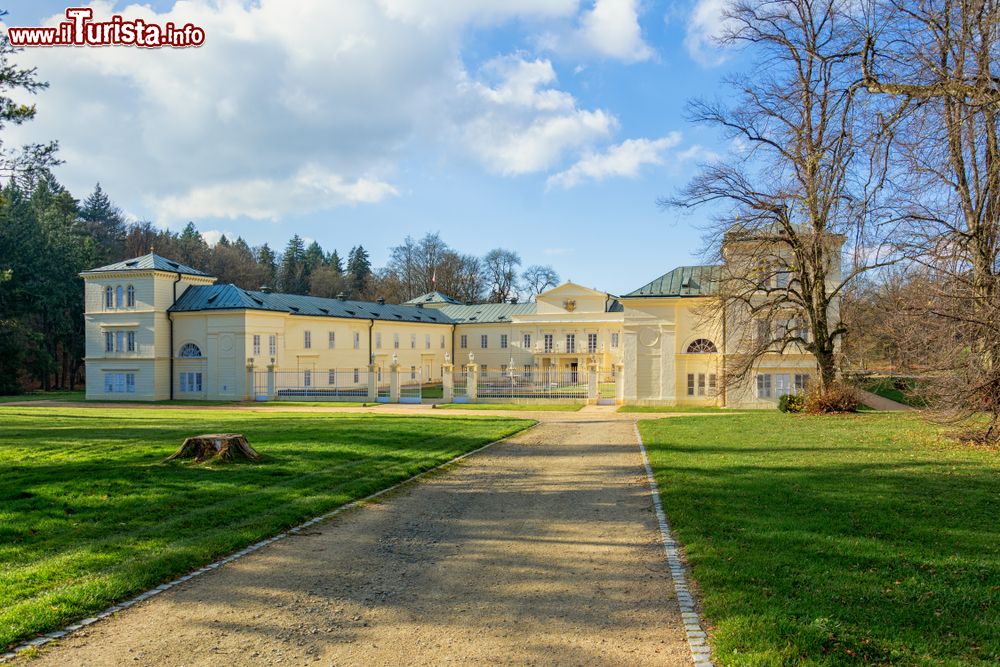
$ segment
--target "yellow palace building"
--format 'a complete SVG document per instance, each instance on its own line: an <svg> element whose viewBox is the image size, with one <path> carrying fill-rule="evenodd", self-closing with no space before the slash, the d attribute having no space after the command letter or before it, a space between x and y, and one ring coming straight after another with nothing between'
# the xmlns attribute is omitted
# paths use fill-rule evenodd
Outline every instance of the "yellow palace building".
<svg viewBox="0 0 1000 667"><path fill-rule="evenodd" d="M775 354L761 362L759 372L743 387L723 388L724 331L698 315L698 308L710 298L715 266L678 267L626 295L616 296L569 282L540 294L532 303L466 304L435 291L400 305L246 290L220 283L198 269L152 254L83 272L85 292L87 398L93 400L266 400L283 399L400 400L411 386L442 384L446 399L494 400L548 398L656 405L703 405L772 407L781 394L803 389L816 365L807 354Z"/></svg>

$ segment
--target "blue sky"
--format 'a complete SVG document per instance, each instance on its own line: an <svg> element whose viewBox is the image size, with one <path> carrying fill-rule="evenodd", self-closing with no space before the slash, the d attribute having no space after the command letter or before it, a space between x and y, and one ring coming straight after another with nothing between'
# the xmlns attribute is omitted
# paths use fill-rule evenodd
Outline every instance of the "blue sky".
<svg viewBox="0 0 1000 667"><path fill-rule="evenodd" d="M6 131L5 141L59 139L65 164L56 173L76 196L85 196L97 181L131 215L179 230L190 219L212 239L222 232L280 248L293 232L341 251L362 243L380 265L390 244L434 230L459 251L480 254L497 245L518 250L526 264L552 264L563 278L615 293L628 292L676 265L698 263L704 215L659 210L655 201L686 183L700 162L724 154L728 146L714 130L689 124L683 110L690 97L725 94L720 78L734 66L708 40L719 29L721 0L654 2L635 0L390 0L189 2L93 3L98 17L113 12L160 22L191 22L206 28L206 45L198 49L146 51L127 47L30 49L18 56L52 86L38 97L38 117L30 124ZM8 1L7 25L49 24L66 9L64 2Z"/></svg>

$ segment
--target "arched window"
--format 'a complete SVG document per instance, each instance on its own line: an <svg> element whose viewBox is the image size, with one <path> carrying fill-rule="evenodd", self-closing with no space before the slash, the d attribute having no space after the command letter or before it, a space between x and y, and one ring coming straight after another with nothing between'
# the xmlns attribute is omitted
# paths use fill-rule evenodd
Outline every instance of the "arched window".
<svg viewBox="0 0 1000 667"><path fill-rule="evenodd" d="M707 339L697 339L690 344L687 349L687 354L710 354L717 353L717 349L714 343Z"/></svg>
<svg viewBox="0 0 1000 667"><path fill-rule="evenodd" d="M122 286L118 285L115 290L115 308L123 308L123 298L124 294Z"/></svg>
<svg viewBox="0 0 1000 667"><path fill-rule="evenodd" d="M113 306L113 288L109 286L105 288L105 307L110 310Z"/></svg>
<svg viewBox="0 0 1000 667"><path fill-rule="evenodd" d="M199 358L203 356L200 349L196 344L191 343L186 343L180 350L179 357L184 358Z"/></svg>
<svg viewBox="0 0 1000 667"><path fill-rule="evenodd" d="M135 307L135 289L133 285L128 285L126 292L127 296L127 302L126 300L127 307Z"/></svg>

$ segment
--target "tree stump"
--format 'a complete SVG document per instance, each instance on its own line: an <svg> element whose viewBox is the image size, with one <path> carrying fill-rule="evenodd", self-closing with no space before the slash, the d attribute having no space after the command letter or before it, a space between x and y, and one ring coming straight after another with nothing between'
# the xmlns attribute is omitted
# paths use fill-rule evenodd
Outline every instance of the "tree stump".
<svg viewBox="0 0 1000 667"><path fill-rule="evenodd" d="M194 463L202 463L207 461L220 462L229 462L246 461L257 462L261 460L261 456L254 450L243 435L230 433L228 434L207 434L187 438L176 452L165 460L192 459Z"/></svg>

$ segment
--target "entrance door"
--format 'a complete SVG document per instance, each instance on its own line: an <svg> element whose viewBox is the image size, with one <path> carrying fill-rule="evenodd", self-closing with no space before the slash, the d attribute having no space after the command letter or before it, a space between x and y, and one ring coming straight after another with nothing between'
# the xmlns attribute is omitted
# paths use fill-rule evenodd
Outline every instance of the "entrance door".
<svg viewBox="0 0 1000 667"><path fill-rule="evenodd" d="M570 370L570 381L575 384L579 382L579 378L578 374L579 366L578 362L570 362L569 366Z"/></svg>

